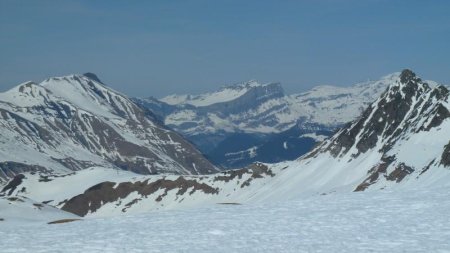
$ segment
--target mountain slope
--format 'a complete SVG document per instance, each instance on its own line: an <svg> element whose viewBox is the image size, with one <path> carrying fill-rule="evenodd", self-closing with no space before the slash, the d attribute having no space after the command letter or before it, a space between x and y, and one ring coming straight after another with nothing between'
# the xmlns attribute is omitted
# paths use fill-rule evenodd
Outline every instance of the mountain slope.
<svg viewBox="0 0 450 253"><path fill-rule="evenodd" d="M431 168L447 165L447 153L446 146L450 140L450 131L449 120L450 116L449 91L443 86L432 88L409 70L405 70L397 81L374 103L367 109L361 117L347 128L342 130L335 136L323 145L322 149L329 151L335 157L347 157L351 160L371 151L380 155L380 162L372 167L366 180L360 184L356 190L364 190L372 184L387 184L391 181L399 182L411 175L419 176Z"/></svg>
<svg viewBox="0 0 450 253"><path fill-rule="evenodd" d="M193 146L179 135L161 125L151 113L140 108L125 96L109 88L100 82L83 75L72 75L64 77L50 78L39 84L28 82L0 94L0 124L2 128L0 135L0 178L4 179L24 171L49 171L65 173L97 165L112 168L130 170L143 174L167 172L181 174L190 174L209 173L217 171Z"/></svg>

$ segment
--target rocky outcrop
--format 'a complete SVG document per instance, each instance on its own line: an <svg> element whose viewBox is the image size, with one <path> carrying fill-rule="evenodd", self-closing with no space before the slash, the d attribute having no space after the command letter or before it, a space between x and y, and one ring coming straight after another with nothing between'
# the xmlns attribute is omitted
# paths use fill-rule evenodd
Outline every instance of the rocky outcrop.
<svg viewBox="0 0 450 253"><path fill-rule="evenodd" d="M163 178L150 183L148 180L141 182L123 182L118 184L111 182L103 182L89 188L82 194L76 196L65 202L61 209L65 211L73 213L80 216L85 216L86 214L94 212L107 203L112 203L120 199L123 199L133 192L136 192L140 197L126 204L125 210L138 202L143 198L153 195L155 201L160 201L166 196L168 191L175 189L177 190L176 195L183 195L189 190L189 194L192 194L197 191L202 191L206 194L217 194L218 190L206 184L187 179L181 176L175 180L171 180ZM162 193L156 193L162 191Z"/></svg>
<svg viewBox="0 0 450 253"><path fill-rule="evenodd" d="M0 193L6 193L7 195L11 195L22 182L22 180L26 177L22 174L18 174L2 189Z"/></svg>

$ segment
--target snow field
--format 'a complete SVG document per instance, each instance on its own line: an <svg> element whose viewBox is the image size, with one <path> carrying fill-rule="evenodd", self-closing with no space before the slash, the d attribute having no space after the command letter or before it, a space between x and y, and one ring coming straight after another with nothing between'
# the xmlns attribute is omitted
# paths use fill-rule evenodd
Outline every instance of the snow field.
<svg viewBox="0 0 450 253"><path fill-rule="evenodd" d="M448 216L450 205L448 198L449 187L402 191L383 191L335 194L262 204L236 205L218 205L205 208L152 212L137 215L119 216L108 218L87 219L70 223L54 225L41 224L23 225L19 224L0 226L1 252L201 252L448 252L450 248L450 220Z"/></svg>

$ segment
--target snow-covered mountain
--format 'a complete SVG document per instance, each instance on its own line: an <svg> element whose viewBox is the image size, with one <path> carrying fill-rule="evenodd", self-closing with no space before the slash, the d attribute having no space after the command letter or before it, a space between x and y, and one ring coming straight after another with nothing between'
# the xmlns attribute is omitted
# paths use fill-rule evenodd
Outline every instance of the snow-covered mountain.
<svg viewBox="0 0 450 253"><path fill-rule="evenodd" d="M325 140L312 151L296 160L274 164L257 163L242 169L201 176L185 176L163 175L140 176L130 172L118 171L114 173L108 168L93 168L81 171L65 176L55 176L41 173L27 174L16 177L16 183L1 192L10 196L25 196L38 201L44 201L81 216L105 216L162 209L182 208L215 204L232 204L277 201L305 196L332 194L336 192L369 191L384 189L416 189L450 185L450 105L449 90L443 86L431 87L409 70L404 70L387 88L357 119L348 124L331 137Z"/></svg>
<svg viewBox="0 0 450 253"><path fill-rule="evenodd" d="M211 133L223 131L228 132L272 133L287 130L299 122L315 123L327 126L337 126L353 120L367 105L378 97L382 91L398 77L399 73L395 73L386 76L377 81L370 81L347 87L325 86L318 86L307 92L291 95L285 95L281 85L277 83L261 84L253 80L248 82L224 87L218 91L199 95L174 95L163 98L156 102L154 98L139 99L142 103L149 102L148 108L164 116L165 124L187 135L198 135L206 132ZM153 103L157 104L164 103L172 108L171 110L163 110L156 105L152 106Z"/></svg>
<svg viewBox="0 0 450 253"><path fill-rule="evenodd" d="M98 166L128 170L143 174L161 173L192 174L203 174L218 171L215 167L200 154L196 148L179 135L160 124L150 112L142 109L128 98L106 86L93 74L49 78L41 83L26 82L0 94L0 180L8 178L25 171L38 171L67 173L94 166Z"/></svg>
<svg viewBox="0 0 450 253"><path fill-rule="evenodd" d="M250 81L222 87L222 88L215 92L197 95L170 95L159 100L170 105L191 105L197 107L205 107L214 105L217 110L222 109L226 110L222 113L231 113L231 111L236 110L240 111L244 108L237 108L239 102L241 106L254 107L254 105L269 99L283 96L283 91L279 83L260 84L255 80L250 80ZM228 102L232 102L234 103L225 104Z"/></svg>
<svg viewBox="0 0 450 253"><path fill-rule="evenodd" d="M143 107L152 111L171 128L181 133L192 142L216 164L226 168L234 168L238 166L247 165L254 161L271 162L277 162L281 160L292 159L306 153L316 144L316 136L321 139L346 123L353 120L392 83L397 79L400 73L393 73L375 81L368 81L347 87L325 86L319 86L301 94L285 95L280 83L262 84L255 81L227 86L215 92L198 95L172 95L159 100L152 98L135 98L135 102ZM271 146L271 152L266 154L264 146Z"/></svg>

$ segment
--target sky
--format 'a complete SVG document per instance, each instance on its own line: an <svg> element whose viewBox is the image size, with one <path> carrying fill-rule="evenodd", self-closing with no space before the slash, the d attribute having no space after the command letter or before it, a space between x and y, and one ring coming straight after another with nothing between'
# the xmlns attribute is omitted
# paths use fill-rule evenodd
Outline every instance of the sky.
<svg viewBox="0 0 450 253"><path fill-rule="evenodd" d="M384 75L410 68L424 78L450 85L450 0L315 0L293 1L243 0L103 1L50 1L0 0L0 90L4 91L29 79L38 82L50 77L89 72L96 73L102 81L113 88L131 96L148 97L161 97L171 94L198 93L215 90L223 85L254 79L263 83L280 81L287 93L301 92L317 85L350 85L361 81L374 80Z"/></svg>

